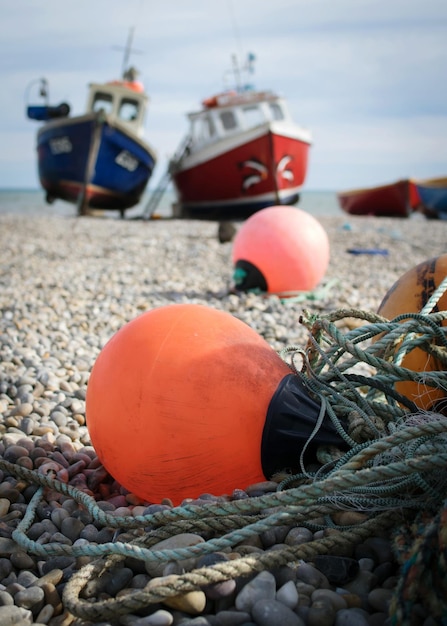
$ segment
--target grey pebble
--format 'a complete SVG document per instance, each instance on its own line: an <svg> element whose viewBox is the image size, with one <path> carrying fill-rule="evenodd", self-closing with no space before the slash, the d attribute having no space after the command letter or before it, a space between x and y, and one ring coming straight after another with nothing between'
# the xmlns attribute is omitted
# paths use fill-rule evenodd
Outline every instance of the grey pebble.
<svg viewBox="0 0 447 626"><path fill-rule="evenodd" d="M336 612L330 600L322 598L312 601L307 614L307 622L308 626L331 626L333 625Z"/></svg>
<svg viewBox="0 0 447 626"><path fill-rule="evenodd" d="M355 578L351 581L344 585L344 588L353 593L361 596L369 593L374 586L376 582L376 577L373 572L365 570L360 570Z"/></svg>
<svg viewBox="0 0 447 626"><path fill-rule="evenodd" d="M61 532L55 532L50 538L50 542L53 543L57 543L61 545L70 545L70 547L74 543L70 537L68 532L65 534Z"/></svg>
<svg viewBox="0 0 447 626"><path fill-rule="evenodd" d="M364 544L372 550L378 564L392 560L393 557L391 544L389 540L384 538L378 537L370 537L365 540Z"/></svg>
<svg viewBox="0 0 447 626"><path fill-rule="evenodd" d="M238 594L235 601L235 605L238 610L249 612L257 601L262 599L273 600L275 599L276 589L276 582L274 577L269 571L263 571L258 574L250 581L246 584Z"/></svg>
<svg viewBox="0 0 447 626"><path fill-rule="evenodd" d="M56 608L49 604L46 604L39 612L36 618L36 623L48 624L50 620L53 616Z"/></svg>
<svg viewBox="0 0 447 626"><path fill-rule="evenodd" d="M33 540L38 540L46 531L52 535L58 531L58 529L52 521L48 519L43 520L32 524L27 534L29 538Z"/></svg>
<svg viewBox="0 0 447 626"><path fill-rule="evenodd" d="M58 556L52 557L42 563L41 568L41 573L46 574L54 570L65 570L75 564L75 558L70 556Z"/></svg>
<svg viewBox="0 0 447 626"><path fill-rule="evenodd" d="M10 560L11 559L2 557L1 559L0 557L0 581L7 577L11 572L12 570L12 565Z"/></svg>
<svg viewBox="0 0 447 626"><path fill-rule="evenodd" d="M216 626L239 626L249 622L251 617L249 612L245 612L241 610L224 610L218 612L216 616Z"/></svg>
<svg viewBox="0 0 447 626"><path fill-rule="evenodd" d="M274 600L265 599L261 599L254 604L251 611L253 617L258 626L272 626L274 623L282 626L301 626L302 623L299 617L289 608L283 604Z"/></svg>
<svg viewBox="0 0 447 626"><path fill-rule="evenodd" d="M14 567L20 570L32 569L35 565L33 558L25 552L19 550L11 555L11 562Z"/></svg>
<svg viewBox="0 0 447 626"><path fill-rule="evenodd" d="M67 537L73 542L80 537L80 535L85 526L85 525L80 519L71 517L67 517L62 520L60 528L61 528L61 533Z"/></svg>
<svg viewBox="0 0 447 626"><path fill-rule="evenodd" d="M212 600L216 600L220 598L224 598L231 595L236 588L236 581L232 579L228 580L206 586L203 590L208 598ZM197 558L196 566L197 568L206 567L210 567L217 563L227 562L230 559L223 553L211 553Z"/></svg>
<svg viewBox="0 0 447 626"><path fill-rule="evenodd" d="M129 622L129 626L171 626L174 620L173 616L168 610L160 609L147 616L138 618Z"/></svg>
<svg viewBox="0 0 447 626"><path fill-rule="evenodd" d="M391 562L383 562L374 569L374 575L376 576L378 585L381 585L388 579L396 572L396 564Z"/></svg>
<svg viewBox="0 0 447 626"><path fill-rule="evenodd" d="M43 601L44 597L44 592L42 588L36 586L32 586L18 592L14 597L15 604L22 607L27 609L31 609Z"/></svg>
<svg viewBox="0 0 447 626"><path fill-rule="evenodd" d="M326 577L320 571L310 564L302 562L299 566L297 570L297 579L315 587L319 586L325 588L329 588L330 585Z"/></svg>
<svg viewBox="0 0 447 626"><path fill-rule="evenodd" d="M298 603L299 597L296 585L293 581L288 581L281 587L277 590L276 595L276 600L291 609L295 609Z"/></svg>
<svg viewBox="0 0 447 626"><path fill-rule="evenodd" d="M25 447L17 445L13 445L8 447L5 451L3 455L4 460L13 463L17 462L19 458L28 456L28 451Z"/></svg>
<svg viewBox="0 0 447 626"><path fill-rule="evenodd" d="M6 591L4 590L0 590L0 606L6 606L13 605L14 603L14 599L12 595Z"/></svg>
<svg viewBox="0 0 447 626"><path fill-rule="evenodd" d="M133 576L133 572L130 568L126 567L122 567L113 572L108 578L107 583L105 586L105 591L113 597L117 594L117 592L126 587L131 580Z"/></svg>
<svg viewBox="0 0 447 626"><path fill-rule="evenodd" d="M137 574L133 576L130 586L135 589L141 589L145 587L148 582L149 582L150 578L148 575L144 574Z"/></svg>
<svg viewBox="0 0 447 626"><path fill-rule="evenodd" d="M313 561L318 570L325 575L328 581L335 586L341 586L351 580L357 575L359 568L359 563L357 560L347 557L328 555L316 555L313 559Z"/></svg>
<svg viewBox="0 0 447 626"><path fill-rule="evenodd" d="M335 617L334 626L369 626L368 615L366 612L361 609L353 608L348 609L343 609L337 612Z"/></svg>
<svg viewBox="0 0 447 626"><path fill-rule="evenodd" d="M283 543L286 537L290 530L290 526L284 526L278 525L263 532L260 536L261 541L264 548L268 548L279 543Z"/></svg>
<svg viewBox="0 0 447 626"><path fill-rule="evenodd" d="M291 529L285 538L284 542L286 545L295 546L312 541L313 539L313 533L309 529L302 527L296 527Z"/></svg>
<svg viewBox="0 0 447 626"><path fill-rule="evenodd" d="M183 620L179 623L183 626L210 626L211 622L208 620L206 616L198 616L198 617L182 619Z"/></svg>
<svg viewBox="0 0 447 626"><path fill-rule="evenodd" d="M33 573L30 571L23 570L18 573L17 582L25 587L29 587L34 584L39 580L37 576Z"/></svg>
<svg viewBox="0 0 447 626"><path fill-rule="evenodd" d="M360 558L358 561L359 568L364 571L368 571L372 572L374 568L375 564L375 563L374 559L365 557L364 558Z"/></svg>
<svg viewBox="0 0 447 626"><path fill-rule="evenodd" d="M98 536L99 532L97 527L93 524L86 524L82 529L79 536L89 542L97 543L101 543L98 540Z"/></svg>
<svg viewBox="0 0 447 626"><path fill-rule="evenodd" d="M337 611L347 607L346 601L343 597L343 595L336 592L330 589L316 589L311 596L312 601L314 604L317 600L322 601L329 602L332 606L335 611Z"/></svg>
<svg viewBox="0 0 447 626"><path fill-rule="evenodd" d="M154 544L151 548L153 551L172 550L189 547L204 542L204 539L200 535L192 533L179 533L179 534ZM145 566L148 574L154 577L161 576L166 563L154 561L146 561ZM191 569L195 564L197 559L195 558L181 560L178 564L186 569Z"/></svg>
<svg viewBox="0 0 447 626"><path fill-rule="evenodd" d="M393 591L388 589L381 588L377 588L371 590L368 595L368 602L373 609L379 612L388 612L391 600L393 596Z"/></svg>
<svg viewBox="0 0 447 626"><path fill-rule="evenodd" d="M0 606L0 624L3 626L23 626L33 623L33 616L32 612L24 608L12 605L7 606Z"/></svg>

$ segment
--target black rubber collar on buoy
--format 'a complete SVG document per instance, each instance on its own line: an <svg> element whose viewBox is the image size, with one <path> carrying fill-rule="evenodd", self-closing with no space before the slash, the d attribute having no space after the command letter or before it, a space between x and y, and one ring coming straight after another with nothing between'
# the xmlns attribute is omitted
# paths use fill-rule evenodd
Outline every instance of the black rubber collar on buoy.
<svg viewBox="0 0 447 626"><path fill-rule="evenodd" d="M313 432L319 416L321 405L310 396L308 391L296 374L289 374L282 379L270 402L263 431L261 446L261 462L264 476L269 479L275 473L282 470L295 471L300 471L300 459L302 451ZM306 461L316 461L316 451L319 446L327 446L332 445L344 449L348 448L347 444L338 433L330 419L325 417L319 429L307 447L304 457Z"/></svg>
<svg viewBox="0 0 447 626"><path fill-rule="evenodd" d="M256 289L267 293L267 283L264 276L257 267L248 261L242 260L238 260L235 265L235 273L240 277L236 282L236 289L242 291L254 290Z"/></svg>

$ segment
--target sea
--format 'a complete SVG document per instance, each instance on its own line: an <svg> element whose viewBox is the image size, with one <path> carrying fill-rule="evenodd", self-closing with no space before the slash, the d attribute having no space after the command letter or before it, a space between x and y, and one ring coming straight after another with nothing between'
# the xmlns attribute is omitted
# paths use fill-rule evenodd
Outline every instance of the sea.
<svg viewBox="0 0 447 626"><path fill-rule="evenodd" d="M67 217L76 216L76 206L57 199L53 204L46 203L44 191L40 189L0 189L0 214L31 215L63 216ZM336 193L331 191L309 191L303 190L300 195L300 199L297 206L316 217L321 216L340 216L342 212L337 201ZM172 206L176 199L174 190L166 189L154 214L163 218L169 218L172 214ZM151 194L152 190L148 189L140 203L125 212L125 217L135 219L142 215ZM120 219L118 211L104 211L103 215L112 219Z"/></svg>

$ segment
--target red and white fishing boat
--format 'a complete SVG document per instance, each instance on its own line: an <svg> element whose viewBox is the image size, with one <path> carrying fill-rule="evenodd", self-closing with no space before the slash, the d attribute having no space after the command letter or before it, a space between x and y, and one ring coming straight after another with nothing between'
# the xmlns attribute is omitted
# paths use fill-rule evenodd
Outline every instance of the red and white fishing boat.
<svg viewBox="0 0 447 626"><path fill-rule="evenodd" d="M257 91L248 86L239 86L234 90L226 91L204 100L200 111L189 113L190 130L169 165L169 173L177 193L177 202L173 208L173 216L203 219L243 219L266 206L296 203L307 173L309 149L311 144L311 133L293 122L284 99L271 91ZM251 63L255 57L248 57Z"/></svg>

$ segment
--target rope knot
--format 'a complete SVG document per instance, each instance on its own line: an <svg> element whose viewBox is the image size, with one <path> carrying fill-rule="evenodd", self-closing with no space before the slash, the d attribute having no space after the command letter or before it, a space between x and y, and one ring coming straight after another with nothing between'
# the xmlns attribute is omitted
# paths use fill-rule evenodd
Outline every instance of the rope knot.
<svg viewBox="0 0 447 626"><path fill-rule="evenodd" d="M375 438L377 431L384 433L385 425L382 419L375 415L370 416L367 422L360 412L353 410L348 413L347 418L349 436L358 443L369 441Z"/></svg>

